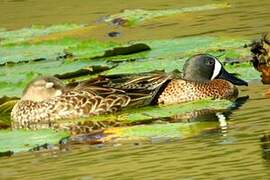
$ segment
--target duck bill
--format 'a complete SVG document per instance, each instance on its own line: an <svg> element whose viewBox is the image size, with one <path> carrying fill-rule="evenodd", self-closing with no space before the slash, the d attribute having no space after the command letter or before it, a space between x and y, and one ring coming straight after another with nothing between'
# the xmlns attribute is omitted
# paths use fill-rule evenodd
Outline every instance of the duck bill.
<svg viewBox="0 0 270 180"><path fill-rule="evenodd" d="M241 86L242 85L248 86L248 83L245 81L241 79L236 77L233 75L229 73L223 68L222 67L221 74L219 76L220 79L223 79L229 81L234 84L237 85Z"/></svg>

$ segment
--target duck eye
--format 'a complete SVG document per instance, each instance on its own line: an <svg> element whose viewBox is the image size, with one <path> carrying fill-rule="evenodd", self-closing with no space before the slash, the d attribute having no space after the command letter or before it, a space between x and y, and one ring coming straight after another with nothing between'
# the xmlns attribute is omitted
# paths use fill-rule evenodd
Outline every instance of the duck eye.
<svg viewBox="0 0 270 180"><path fill-rule="evenodd" d="M211 66L209 65L214 65L215 61L211 59L209 60L208 60L205 62L207 66L208 65Z"/></svg>

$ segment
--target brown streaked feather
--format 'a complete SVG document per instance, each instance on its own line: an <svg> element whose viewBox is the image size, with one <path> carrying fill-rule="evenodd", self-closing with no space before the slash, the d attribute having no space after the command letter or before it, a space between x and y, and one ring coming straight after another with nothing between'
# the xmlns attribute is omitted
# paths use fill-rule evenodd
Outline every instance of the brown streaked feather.
<svg viewBox="0 0 270 180"><path fill-rule="evenodd" d="M121 93L128 95L131 99L129 106L135 105L137 106L144 105L148 105L154 103L152 102L157 102L156 98L157 98L168 82L172 79L177 77L178 75L171 73L172 74L167 74L163 72L157 72L153 73L147 73L131 75L127 75L99 76L98 78L85 81L76 84L75 89L82 89L86 90L88 89L97 94L101 96L108 94L116 93L123 94Z"/></svg>
<svg viewBox="0 0 270 180"><path fill-rule="evenodd" d="M70 119L82 117L87 117L92 115L96 115L108 113L117 111L125 107L130 103L130 99L127 95L121 94L115 94L102 97L96 94L85 91L79 90L75 90L66 92L60 96L54 97L40 102L28 101L30 100L23 101L19 101L14 107L12 111L11 116L13 120L13 127L18 128L30 128L34 127L38 124L47 124L48 127L49 125L57 120L64 119Z"/></svg>

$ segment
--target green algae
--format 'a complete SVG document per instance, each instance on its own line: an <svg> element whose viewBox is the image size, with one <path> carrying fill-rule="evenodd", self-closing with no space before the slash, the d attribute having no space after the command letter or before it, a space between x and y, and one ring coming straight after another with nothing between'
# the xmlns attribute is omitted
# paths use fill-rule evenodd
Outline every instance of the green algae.
<svg viewBox="0 0 270 180"><path fill-rule="evenodd" d="M80 58L90 58L103 55L106 50L111 49L115 47L120 46L116 43L112 42L102 42L94 40L88 40L80 43L75 46L70 47L66 49L66 52L70 53L74 56Z"/></svg>
<svg viewBox="0 0 270 180"><path fill-rule="evenodd" d="M28 28L18 29L20 30L6 31L4 30L0 31L0 36L1 42L0 40L0 45L5 45L23 42L27 40L29 40L33 38L42 36L47 35L52 33L61 32L77 29L83 27L83 25L71 24L58 24L60 25L55 25L49 26L47 27L38 25L34 25Z"/></svg>
<svg viewBox="0 0 270 180"><path fill-rule="evenodd" d="M221 3L217 4L209 4L200 6L188 7L177 9L156 10L152 10L134 9L130 10L128 9L118 14L112 15L105 19L105 22L112 22L118 24L115 21L120 19L124 22L121 22L120 21L120 25L125 25L125 26L138 24L138 23L155 18L180 14L194 12L211 10L223 8L228 8L231 6L227 3ZM121 24L121 23L125 23L123 24Z"/></svg>
<svg viewBox="0 0 270 180"><path fill-rule="evenodd" d="M248 62L243 63L229 64L225 66L226 70L227 70L231 73L233 73L237 75L242 79L249 80L259 79L260 75L260 71L259 73L255 68L252 68L250 63Z"/></svg>
<svg viewBox="0 0 270 180"><path fill-rule="evenodd" d="M65 54L64 50L69 47L75 45L81 41L69 38L63 38L65 39L55 40L46 41L35 43L30 43L26 42L17 44L12 44L0 46L0 53L1 55L0 60L0 64L2 65L6 63L17 63L33 61L38 60L56 60L60 57L65 55Z"/></svg>
<svg viewBox="0 0 270 180"><path fill-rule="evenodd" d="M63 56L64 54L63 52L64 48L63 46L51 45L29 45L27 46L23 45L25 46L20 46L9 48L11 47L1 47L0 50L0 54L2 55L0 59L0 62L3 66L3 64L12 62L13 63L25 62L37 60L48 59L55 59L60 56Z"/></svg>
<svg viewBox="0 0 270 180"><path fill-rule="evenodd" d="M75 72L82 69L91 69L92 66L100 66L109 68L113 67L113 66L102 61L96 62L98 61L92 61L90 62L87 60L69 61L61 60L55 61L46 61L34 62L24 63L12 65L0 66L1 71L0 72L0 95L3 96L5 95L11 97L15 96L20 97L23 90L27 83L31 81L34 78L41 75L56 75L70 73ZM91 72L88 73L91 74Z"/></svg>
<svg viewBox="0 0 270 180"><path fill-rule="evenodd" d="M104 131L106 138L114 137L121 138L153 138L157 137L162 138L185 138L193 136L203 132L207 129L217 128L219 124L215 121L213 122L206 122L196 121L189 123L178 123L168 124L164 118L175 118L180 120L181 115L185 120L199 118L194 112L202 110L206 110L206 113L223 111L232 105L232 102L225 100L212 100L208 99L199 101L163 106L153 106L124 110L115 114L103 115L76 120L62 120L58 122L56 126L65 128L68 126L76 124L83 125L90 125L97 124L95 128L96 129L110 128ZM4 152L8 151L17 152L25 151L44 144L56 144L63 138L69 136L69 132L60 130L56 131L49 129L44 129L35 131L25 130L0 130L0 152ZM133 125L138 124L146 124L151 124L151 125L130 127ZM0 119L0 124L3 123L10 124L10 121L4 121ZM161 124L155 124L157 120L164 122ZM115 125L120 128L112 129ZM105 124L109 121L109 125ZM101 124L103 126L96 127Z"/></svg>
<svg viewBox="0 0 270 180"><path fill-rule="evenodd" d="M167 72L175 71L173 70L177 69L181 71L184 63L189 57L195 54L202 53L209 53L216 56L223 62L227 59L243 59L248 62L250 53L248 49L243 46L251 41L239 38L231 38L211 36L196 36L192 37L188 37L177 39L160 40L146 41L139 41L146 44L151 48L151 51L143 52L133 55L111 57L105 60L116 62L126 61L125 63L121 63L116 67L103 73L105 75L121 74L134 73L139 73L148 72L156 70L164 70ZM258 77L250 65L250 69L253 73L249 76L247 80L253 79ZM248 65L243 65L244 69L242 72L244 73ZM128 61L128 60L137 58L137 61ZM245 78L245 73L241 75ZM243 67L240 63L239 68Z"/></svg>
<svg viewBox="0 0 270 180"><path fill-rule="evenodd" d="M57 131L49 129L44 129L42 130L31 131L23 130L12 130L14 131L6 130L1 130L0 133L0 152L8 152L6 151L18 152L27 151L36 147L47 143L48 144L57 144L62 139L69 136L67 132L61 131Z"/></svg>
<svg viewBox="0 0 270 180"><path fill-rule="evenodd" d="M188 37L177 39L142 41L133 42L126 44L121 44L110 42L101 42L94 40L87 40L85 41L67 38L57 40L34 43L23 43L0 46L0 52L2 55L0 58L0 81L0 96L6 95L11 97L20 95L25 85L33 78L40 75L57 75L59 76L67 74L75 74L85 69L91 69L92 66L101 66L106 67L103 72L89 72L89 74L81 74L87 78L93 74L113 75L114 74L127 74L149 72L156 70L163 70L170 72L176 69L181 70L186 59L191 56L197 53L209 53L216 56L222 61L226 61L226 59L238 59L248 61L249 55L249 49L242 47L250 41L239 38L232 38L209 36L196 36L194 37ZM252 67L247 64L241 63L235 67L242 78L248 80L257 78L258 74ZM137 44L143 44L152 50L133 53L133 52L122 54L122 49L131 47ZM225 65L234 72L234 66ZM251 71L246 77L246 70ZM111 56L107 57L108 52L111 52ZM65 57L69 55L72 57Z"/></svg>
<svg viewBox="0 0 270 180"><path fill-rule="evenodd" d="M105 131L105 133L111 134L107 137L108 139L112 138L116 139L115 138L123 140L130 140L143 139L147 140L160 139L182 139L190 137L193 137L209 130L212 129L218 129L219 125L217 121L208 122L202 122L180 123L173 123L161 124L139 125L130 127L114 128L110 128Z"/></svg>

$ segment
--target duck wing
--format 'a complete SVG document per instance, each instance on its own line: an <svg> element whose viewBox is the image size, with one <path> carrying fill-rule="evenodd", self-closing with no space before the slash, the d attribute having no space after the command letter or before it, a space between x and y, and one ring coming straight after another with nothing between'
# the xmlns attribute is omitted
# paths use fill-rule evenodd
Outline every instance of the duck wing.
<svg viewBox="0 0 270 180"><path fill-rule="evenodd" d="M90 91L104 97L111 94L123 94L128 95L131 99L130 105L137 105L139 106L152 104L156 104L158 97L169 82L169 81L177 76L175 73L168 74L160 71L153 72L139 74L135 74L129 75L130 74L121 75L100 76L96 78L79 82L78 81L74 87L74 83L72 88L78 89L82 89Z"/></svg>

